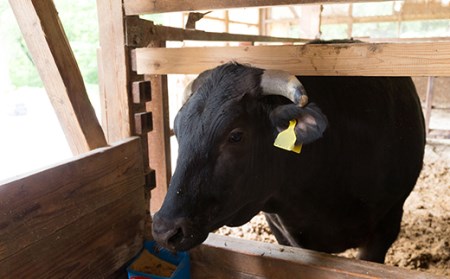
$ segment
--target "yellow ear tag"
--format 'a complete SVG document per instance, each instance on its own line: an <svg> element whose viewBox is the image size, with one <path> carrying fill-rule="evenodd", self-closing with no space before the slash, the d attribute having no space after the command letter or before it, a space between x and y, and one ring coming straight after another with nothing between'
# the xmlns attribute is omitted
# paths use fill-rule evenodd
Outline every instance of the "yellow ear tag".
<svg viewBox="0 0 450 279"><path fill-rule="evenodd" d="M302 152L301 151L302 145L295 145L296 139L296 135L294 129L297 122L295 119L290 121L289 127L285 130L280 132L277 137L274 143L274 146L288 151L292 151L298 153Z"/></svg>

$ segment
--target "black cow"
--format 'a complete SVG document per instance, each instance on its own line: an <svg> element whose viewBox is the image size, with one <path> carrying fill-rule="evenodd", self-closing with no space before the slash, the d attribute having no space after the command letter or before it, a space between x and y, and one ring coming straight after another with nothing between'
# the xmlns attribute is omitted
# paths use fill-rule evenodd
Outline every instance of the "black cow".
<svg viewBox="0 0 450 279"><path fill-rule="evenodd" d="M405 201L415 184L421 169L425 144L423 116L420 103L412 80L406 77L293 77L284 72L264 70L234 63L228 63L201 74L191 85L192 94L177 115L174 128L179 144L179 154L176 169L161 210L154 215L153 236L162 245L174 250L187 250L203 242L209 233L224 225L237 226L244 224L260 211L264 211L271 229L279 243L333 253L340 252L352 247L359 247L359 259L383 262L386 252L398 235ZM280 149L273 145L278 132L286 128L290 119L297 119L297 143L304 143L300 154ZM307 105L306 91L310 100Z"/></svg>

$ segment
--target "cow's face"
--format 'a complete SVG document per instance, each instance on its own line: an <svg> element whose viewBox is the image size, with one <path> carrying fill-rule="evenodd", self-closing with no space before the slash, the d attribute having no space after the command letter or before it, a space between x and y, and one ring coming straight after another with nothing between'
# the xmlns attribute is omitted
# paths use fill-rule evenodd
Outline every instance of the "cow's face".
<svg viewBox="0 0 450 279"><path fill-rule="evenodd" d="M270 106L261 104L261 77L263 70L232 64L226 65L204 73L192 85L192 95L177 115L175 122L174 129L179 145L177 165L161 210L155 214L153 222L153 237L161 244L172 250L187 250L203 242L210 232L224 225L237 226L245 223L261 210L276 189L267 186L272 178L272 167L268 167L274 153L267 150L272 147L276 127L273 127L268 110Z"/></svg>

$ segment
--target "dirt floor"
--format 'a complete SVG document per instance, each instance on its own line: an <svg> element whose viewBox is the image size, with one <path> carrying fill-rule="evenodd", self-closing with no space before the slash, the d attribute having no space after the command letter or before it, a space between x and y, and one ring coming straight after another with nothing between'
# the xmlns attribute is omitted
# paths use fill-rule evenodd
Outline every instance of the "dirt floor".
<svg viewBox="0 0 450 279"><path fill-rule="evenodd" d="M435 274L450 276L450 144L434 143L427 144L423 170L414 190L405 203L401 232L397 240L388 252L386 259L386 264L424 271ZM259 214L252 219L249 223L237 228L224 227L218 230L218 234L240 237L247 239L276 243L275 238L271 234L263 215ZM355 251L347 251L340 256L352 257L355 255Z"/></svg>

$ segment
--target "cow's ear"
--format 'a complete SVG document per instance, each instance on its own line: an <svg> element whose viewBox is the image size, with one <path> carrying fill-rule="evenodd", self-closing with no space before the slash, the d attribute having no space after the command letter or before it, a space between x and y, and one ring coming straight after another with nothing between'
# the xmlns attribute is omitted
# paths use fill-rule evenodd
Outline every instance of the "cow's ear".
<svg viewBox="0 0 450 279"><path fill-rule="evenodd" d="M295 129L297 139L296 144L307 144L321 138L328 125L327 117L323 114L320 108L315 103L310 103L304 107L300 107L295 104L280 105L272 111L270 115L270 118L274 126L279 132L287 128L290 120L296 119L297 123Z"/></svg>

